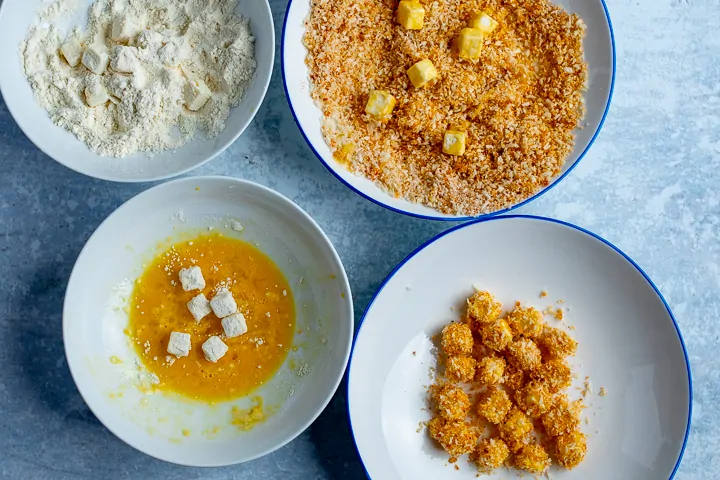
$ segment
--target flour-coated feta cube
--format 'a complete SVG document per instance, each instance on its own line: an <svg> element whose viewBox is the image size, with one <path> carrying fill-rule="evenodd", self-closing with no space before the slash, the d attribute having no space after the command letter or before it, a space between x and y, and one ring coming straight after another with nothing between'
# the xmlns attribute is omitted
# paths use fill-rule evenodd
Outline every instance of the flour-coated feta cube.
<svg viewBox="0 0 720 480"><path fill-rule="evenodd" d="M248 332L246 321L244 315L241 313L236 313L222 319L221 323L225 334L229 338L233 338L244 334Z"/></svg>
<svg viewBox="0 0 720 480"><path fill-rule="evenodd" d="M210 362L215 363L226 354L228 350L228 346L217 336L211 336L202 344L202 348L205 358Z"/></svg>
<svg viewBox="0 0 720 480"><path fill-rule="evenodd" d="M77 39L73 38L65 42L61 47L60 51L61 53L70 66L74 67L78 66L80 62L83 55L83 47Z"/></svg>
<svg viewBox="0 0 720 480"><path fill-rule="evenodd" d="M117 46L113 48L110 66L114 71L124 73L133 73L138 69L139 65L135 47Z"/></svg>
<svg viewBox="0 0 720 480"><path fill-rule="evenodd" d="M109 61L109 57L107 49L101 45L89 45L86 49L82 57L82 64L95 74L100 75L104 73L107 68Z"/></svg>
<svg viewBox="0 0 720 480"><path fill-rule="evenodd" d="M165 44L158 52L158 58L164 64L169 67L177 67L184 59L186 54L183 43L178 40L173 40Z"/></svg>
<svg viewBox="0 0 720 480"><path fill-rule="evenodd" d="M195 297L190 300L187 304L187 306L194 318L198 322L212 311L208 299L201 293Z"/></svg>
<svg viewBox="0 0 720 480"><path fill-rule="evenodd" d="M113 40L117 42L128 42L136 35L140 32L141 28L130 18L126 15L117 15L113 18L111 35Z"/></svg>
<svg viewBox="0 0 720 480"><path fill-rule="evenodd" d="M108 93L105 87L101 84L99 80L95 80L90 82L85 89L85 95L87 104L91 107L94 107L105 104L109 99ZM94 77L92 78L96 79L99 77Z"/></svg>
<svg viewBox="0 0 720 480"><path fill-rule="evenodd" d="M208 87L205 82L199 79L197 79L188 81L185 87L184 96L187 108L193 111L199 110L205 105L212 95L212 91Z"/></svg>
<svg viewBox="0 0 720 480"><path fill-rule="evenodd" d="M172 331L170 337L167 348L167 352L178 357L183 357L188 356L189 352L191 348L191 339L190 334L186 333Z"/></svg>
<svg viewBox="0 0 720 480"><path fill-rule="evenodd" d="M222 318L229 316L237 312L237 304L229 291L225 289L216 294L210 301L210 305L212 310L217 317Z"/></svg>
<svg viewBox="0 0 720 480"><path fill-rule="evenodd" d="M184 268L179 271L179 279L184 290L185 291L189 291L197 289L201 290L205 288L206 284L199 266L193 266L188 268Z"/></svg>
<svg viewBox="0 0 720 480"><path fill-rule="evenodd" d="M138 37L137 45L142 48L158 48L162 43L164 39L163 35L155 31L151 30L143 30Z"/></svg>

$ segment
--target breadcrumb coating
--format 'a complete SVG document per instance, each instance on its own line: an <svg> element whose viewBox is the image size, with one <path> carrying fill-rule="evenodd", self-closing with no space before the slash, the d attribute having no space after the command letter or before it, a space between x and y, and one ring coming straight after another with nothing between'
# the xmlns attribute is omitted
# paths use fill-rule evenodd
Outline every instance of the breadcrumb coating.
<svg viewBox="0 0 720 480"><path fill-rule="evenodd" d="M515 465L516 467L534 474L542 474L547 470L551 462L549 456L543 447L537 444L531 444L523 447L515 457Z"/></svg>
<svg viewBox="0 0 720 480"><path fill-rule="evenodd" d="M543 331L544 322L542 313L532 307L525 308L518 306L505 318L511 328L514 335L519 336L521 335L530 338L534 338L540 336Z"/></svg>
<svg viewBox="0 0 720 480"><path fill-rule="evenodd" d="M455 355L447 358L446 364L445 375L450 381L457 382L471 382L475 376L477 362L473 357L466 355Z"/></svg>
<svg viewBox="0 0 720 480"><path fill-rule="evenodd" d="M477 410L479 415L493 424L499 424L504 421L508 413L513 406L512 402L507 392L499 388L492 388L483 394L478 404Z"/></svg>
<svg viewBox="0 0 720 480"><path fill-rule="evenodd" d="M566 397L562 396L550 410L541 417L541 421L546 433L551 436L558 436L566 434L578 428L580 424L580 413L582 409L582 404L578 402L569 403Z"/></svg>
<svg viewBox="0 0 720 480"><path fill-rule="evenodd" d="M467 309L470 318L480 324L495 322L499 317L502 311L502 304L496 300L488 291L478 291L469 298L467 300Z"/></svg>
<svg viewBox="0 0 720 480"><path fill-rule="evenodd" d="M494 322L482 324L480 332L482 340L485 346L495 351L503 351L512 340L512 333L507 323L504 319L500 319Z"/></svg>
<svg viewBox="0 0 720 480"><path fill-rule="evenodd" d="M507 444L511 451L516 452L522 448L528 442L529 434L533 429L533 424L529 417L517 408L513 408L507 416L504 422L500 424L498 430L501 437Z"/></svg>
<svg viewBox="0 0 720 480"><path fill-rule="evenodd" d="M521 389L524 385L526 380L524 371L518 367L514 365L508 363L506 366L503 378L503 385L507 388L513 391Z"/></svg>
<svg viewBox="0 0 720 480"><path fill-rule="evenodd" d="M502 380L505 372L506 362L504 358L494 355L483 357L477 364L477 369L476 378L481 385L492 385L500 383Z"/></svg>
<svg viewBox="0 0 720 480"><path fill-rule="evenodd" d="M516 391L515 399L519 408L532 418L538 418L550 409L553 403L553 397L545 385L536 381L531 381L521 389Z"/></svg>
<svg viewBox="0 0 720 480"><path fill-rule="evenodd" d="M451 420L446 420L437 416L428 423L428 430L432 438L438 442L447 453L453 456L457 456L473 452L478 438L478 433L467 423L463 421Z"/></svg>
<svg viewBox="0 0 720 480"><path fill-rule="evenodd" d="M572 469L581 463L585 457L587 450L587 444L585 435L581 432L576 430L568 434L558 437L556 441L556 459L560 465L568 469Z"/></svg>
<svg viewBox="0 0 720 480"><path fill-rule="evenodd" d="M563 359L553 358L533 370L530 374L531 378L540 382L547 386L551 393L556 393L569 387L572 382L572 372L569 366Z"/></svg>
<svg viewBox="0 0 720 480"><path fill-rule="evenodd" d="M493 470L502 466L508 458L510 453L508 447L502 439L496 438L487 438L480 441L475 450L471 456L471 460L476 464L479 471L483 473L488 473Z"/></svg>
<svg viewBox="0 0 720 480"><path fill-rule="evenodd" d="M446 326L442 331L442 341L441 343L444 353L448 355L466 355L472 352L474 342L471 329L468 325L461 323L453 323Z"/></svg>
<svg viewBox="0 0 720 480"><path fill-rule="evenodd" d="M577 342L573 339L565 332L559 329L552 327L546 327L539 339L540 345L546 349L551 357L556 358L565 358L569 356L574 356L577 350Z"/></svg>
<svg viewBox="0 0 720 480"><path fill-rule="evenodd" d="M435 402L437 410L440 416L447 420L464 420L471 407L470 399L463 389L451 384L447 383L445 384L433 386L431 392Z"/></svg>
<svg viewBox="0 0 720 480"><path fill-rule="evenodd" d="M526 338L521 338L516 341L510 343L507 348L507 355L509 360L512 364L525 371L531 371L540 366L542 359L542 355L540 350L533 340Z"/></svg>

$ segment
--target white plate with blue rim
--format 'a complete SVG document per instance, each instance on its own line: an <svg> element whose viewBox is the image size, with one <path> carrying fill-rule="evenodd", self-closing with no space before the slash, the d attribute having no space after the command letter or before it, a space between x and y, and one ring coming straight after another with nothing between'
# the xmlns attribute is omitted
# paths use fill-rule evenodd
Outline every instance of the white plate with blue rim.
<svg viewBox="0 0 720 480"><path fill-rule="evenodd" d="M321 130L323 114L311 97L308 67L305 62L307 50L303 43L306 21L311 9L311 0L289 0L283 27L281 46L281 56L284 87L293 116L304 138L321 163L341 182L364 198L393 211L421 218L454 221L475 218L461 215L445 214L431 208L392 196L368 179L350 172L340 163L334 159L331 150L324 140ZM485 216L501 214L519 207L535 199L558 184L578 163L587 153L599 134L609 109L615 81L615 46L613 29L605 0L551 0L571 13L575 13L588 25L584 42L585 57L589 68L589 87L585 95L586 113L582 127L575 131L575 148L567 158L560 174L547 186L532 196L505 209L489 213Z"/></svg>
<svg viewBox="0 0 720 480"><path fill-rule="evenodd" d="M588 451L584 462L571 471L551 467L550 476L557 479L605 480L610 479L654 480L674 478L689 434L692 399L691 375L684 342L669 306L641 268L619 249L597 235L570 224L541 217L505 216L463 224L430 240L406 258L385 280L364 315L351 355L348 385L348 409L354 440L368 476L373 479L438 479L450 474L455 478L476 479L477 471L463 456L457 463L460 470L451 472L448 457L420 425L429 419L426 386L430 384L437 353L432 338L450 321L459 319L464 301L477 288L491 291L508 309L518 300L542 309L563 309L563 321L546 316L549 325L566 329L579 343L577 355L570 361L578 377L569 392L571 398L585 398L581 430L588 435ZM495 470L492 479L518 479L515 469Z"/></svg>

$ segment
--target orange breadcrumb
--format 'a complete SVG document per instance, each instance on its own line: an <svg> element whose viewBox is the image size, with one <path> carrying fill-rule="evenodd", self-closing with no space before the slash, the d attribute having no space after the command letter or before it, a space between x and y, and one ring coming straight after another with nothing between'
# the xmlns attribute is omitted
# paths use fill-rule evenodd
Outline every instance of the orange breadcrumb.
<svg viewBox="0 0 720 480"><path fill-rule="evenodd" d="M543 447L537 444L525 445L515 457L515 466L521 469L532 473L539 474L544 473L550 465L550 459L547 453Z"/></svg>
<svg viewBox="0 0 720 480"><path fill-rule="evenodd" d="M448 355L453 355L470 354L472 351L474 342L470 328L466 325L461 323L453 323L446 326L442 331L442 350Z"/></svg>
<svg viewBox="0 0 720 480"><path fill-rule="evenodd" d="M525 383L525 374L523 370L516 366L511 364L507 364L505 370L503 378L503 385L511 390L517 390L523 387Z"/></svg>
<svg viewBox="0 0 720 480"><path fill-rule="evenodd" d="M566 397L562 397L556 402L555 406L542 416L541 421L546 433L551 436L558 436L566 434L576 429L580 424L580 412L583 405L579 402L568 403Z"/></svg>
<svg viewBox="0 0 720 480"><path fill-rule="evenodd" d="M515 336L522 335L529 338L534 338L542 334L544 322L542 314L536 309L532 307L524 308L517 306L506 318L507 322L511 328Z"/></svg>
<svg viewBox="0 0 720 480"><path fill-rule="evenodd" d="M482 325L480 332L484 345L489 348L496 351L502 351L512 340L512 333L507 323L504 319L500 319L492 323L487 323Z"/></svg>
<svg viewBox="0 0 720 480"><path fill-rule="evenodd" d="M501 437L507 444L511 451L516 452L522 448L528 441L529 434L533 429L532 421L521 411L514 407L507 416L504 423L499 425L499 433Z"/></svg>
<svg viewBox="0 0 720 480"><path fill-rule="evenodd" d="M533 418L538 418L546 412L552 407L553 398L546 386L536 381L531 381L521 389L517 391L515 397L518 407L528 415Z"/></svg>
<svg viewBox="0 0 720 480"><path fill-rule="evenodd" d="M475 376L477 360L467 355L455 355L447 358L446 364L445 375L450 381L457 382L471 382Z"/></svg>
<svg viewBox="0 0 720 480"><path fill-rule="evenodd" d="M511 363L525 371L531 371L540 366L542 358L540 350L536 344L532 340L525 338L521 338L516 341L509 344L508 347L507 354L508 358Z"/></svg>
<svg viewBox="0 0 720 480"><path fill-rule="evenodd" d="M556 443L556 459L560 465L568 469L572 469L582 462L587 452L587 444L585 435L581 432L576 430L568 434L558 437Z"/></svg>
<svg viewBox="0 0 720 480"><path fill-rule="evenodd" d="M487 391L479 401L477 410L479 415L483 417L493 424L500 424L506 417L513 405L508 394L504 391L496 387Z"/></svg>
<svg viewBox="0 0 720 480"><path fill-rule="evenodd" d="M463 420L472 406L468 396L462 388L449 384L445 384L436 386L431 390L439 415L448 420Z"/></svg>
<svg viewBox="0 0 720 480"><path fill-rule="evenodd" d="M572 382L572 373L570 368L564 360L555 358L544 363L532 371L530 375L534 379L546 385L551 393L556 393L570 386Z"/></svg>
<svg viewBox="0 0 720 480"><path fill-rule="evenodd" d="M502 439L496 438L488 438L480 441L475 450L471 456L471 460L477 465L479 471L483 473L488 473L494 469L498 468L503 465L509 456L509 448Z"/></svg>
<svg viewBox="0 0 720 480"><path fill-rule="evenodd" d="M493 385L498 383L503 379L504 371L505 373L506 362L504 358L494 355L483 357L477 364L477 372L476 377L480 384L485 385Z"/></svg>
<svg viewBox="0 0 720 480"><path fill-rule="evenodd" d="M483 291L478 291L467 300L467 306L469 317L480 324L495 322L499 317L502 311L502 304L494 299L494 298L489 292Z"/></svg>
<svg viewBox="0 0 720 480"><path fill-rule="evenodd" d="M453 456L468 454L474 450L478 437L478 433L472 429L470 425L463 421L447 421L437 416L429 422L428 427L429 432L432 438L438 442L446 452Z"/></svg>
<svg viewBox="0 0 720 480"><path fill-rule="evenodd" d="M551 357L558 358L564 358L568 356L574 356L577 349L577 342L566 333L554 327L546 327L539 339L539 343L547 350Z"/></svg>

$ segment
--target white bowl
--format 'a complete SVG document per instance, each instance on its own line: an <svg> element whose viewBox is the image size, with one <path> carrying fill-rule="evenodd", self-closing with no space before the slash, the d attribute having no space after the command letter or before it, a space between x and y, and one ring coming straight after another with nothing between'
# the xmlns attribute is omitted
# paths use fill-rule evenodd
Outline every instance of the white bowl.
<svg viewBox="0 0 720 480"><path fill-rule="evenodd" d="M581 385L587 375L595 391L585 399L588 423L580 426L588 435L588 452L585 461L572 471L551 471L550 478L561 479L603 480L614 479L653 480L672 478L680 462L690 426L692 394L690 371L686 351L672 312L653 283L633 261L604 239L573 225L539 217L510 216L465 224L442 234L422 246L402 262L384 282L366 312L357 335L349 367L348 398L351 425L357 448L370 478L387 480L398 479L476 478L477 470L461 460L459 472L448 473L447 455L441 451L424 431L417 433L419 422L429 420L426 403L429 367L436 365L432 338L448 322L459 317L465 299L473 292L472 284L493 292L508 309L518 300L543 308L564 299L565 321L577 327L571 334L579 341L578 354L571 361L580 377L575 383ZM517 471L503 469L494 471L492 479L517 479ZM608 391L605 397L597 395L602 386ZM580 393L573 388L570 395L576 398ZM541 290L549 292L547 297L540 299ZM562 326L554 318L549 324Z"/></svg>
<svg viewBox="0 0 720 480"><path fill-rule="evenodd" d="M474 217L445 214L433 209L392 196L366 178L352 173L335 160L321 133L321 122L323 115L310 96L310 85L307 66L305 62L307 51L302 41L305 31L305 21L310 12L310 0L290 0L285 18L281 43L281 60L285 90L293 115L307 143L324 166L347 186L368 200L394 211L421 218L441 220L468 220ZM568 157L560 175L549 185L533 196L509 208L488 215L495 215L515 209L531 201L550 189L566 176L587 152L595 140L603 124L609 108L615 80L615 43L610 18L604 0L555 0L557 4L562 5L567 11L578 14L588 26L584 43L585 57L589 67L589 88L585 95L587 112L583 122L584 128L576 130L575 148Z"/></svg>
<svg viewBox="0 0 720 480"><path fill-rule="evenodd" d="M0 30L2 37L0 44L0 91L10 112L22 130L33 143L46 154L58 162L75 171L99 179L122 182L141 182L165 179L185 173L204 164L222 152L240 136L253 119L265 96L272 73L275 53L275 38L273 21L268 0L244 0L238 3L237 13L250 20L252 33L255 38L255 57L257 66L253 81L240 105L232 109L225 128L217 137L207 140L198 137L181 148L151 156L141 153L122 158L102 157L89 150L86 145L69 132L53 124L46 111L35 102L32 90L22 70L19 53L20 44L27 35L28 27L37 21L36 13L40 5L47 2L40 0L4 0L0 5ZM93 0L82 0L83 8L73 20L73 24L85 25L87 17L87 8ZM71 23L57 25L66 29Z"/></svg>
<svg viewBox="0 0 720 480"><path fill-rule="evenodd" d="M300 434L324 409L341 381L349 354L353 331L353 310L349 285L343 266L328 238L308 215L290 200L267 188L250 182L221 177L185 178L163 184L138 195L120 207L100 225L81 252L69 279L63 313L63 335L68 364L79 391L97 418L119 438L139 450L162 460L191 466L219 466L247 461L264 455L282 446ZM296 304L298 332L293 343L299 349L291 354L275 376L252 395L262 395L266 407L279 410L265 422L244 433L230 424L230 407L247 408L252 402L247 397L211 405L164 393L151 395L141 393L136 387L143 373L135 364L137 357L123 331L129 320L122 310L132 281L142 273L144 264L156 255L158 242L194 229L207 232L209 227L255 244L276 263L291 284ZM309 370L301 377L291 364L308 364ZM245 229L241 232L233 231L230 219L238 220ZM123 363L115 364L108 361L111 356L117 356ZM192 432L188 438L181 434L183 428ZM216 425L219 431L207 433Z"/></svg>

